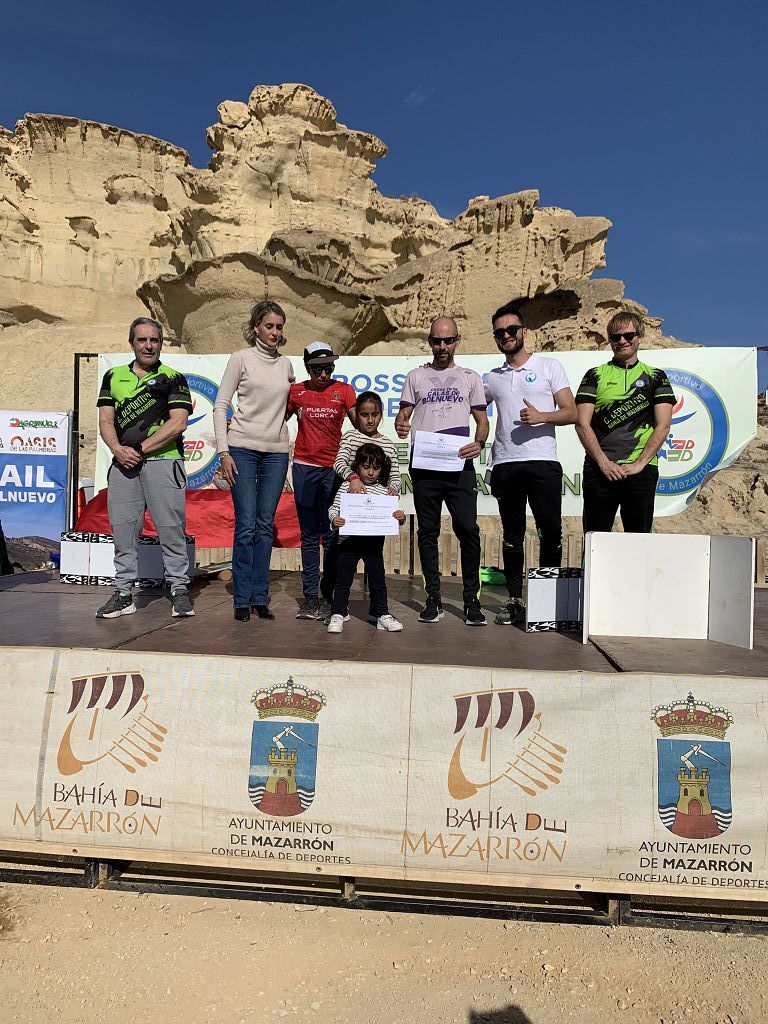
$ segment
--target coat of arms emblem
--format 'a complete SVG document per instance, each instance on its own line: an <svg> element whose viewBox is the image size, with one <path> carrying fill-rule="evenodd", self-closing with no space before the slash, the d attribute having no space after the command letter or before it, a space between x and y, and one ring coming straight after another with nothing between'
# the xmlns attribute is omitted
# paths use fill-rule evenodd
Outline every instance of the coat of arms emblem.
<svg viewBox="0 0 768 1024"><path fill-rule="evenodd" d="M723 739L733 720L730 712L695 698L690 692L687 699L655 707L651 716L661 731L662 738L657 740L658 776L658 814L664 826L675 835L691 839L711 838L721 834L731 825L732 815L730 776L730 744Z"/></svg>
<svg viewBox="0 0 768 1024"><path fill-rule="evenodd" d="M293 816L305 812L314 800L319 729L316 719L326 702L324 694L297 684L289 677L288 682L254 692L250 702L256 707L259 720L253 722L249 777L249 796L256 808L263 813L275 816Z"/></svg>

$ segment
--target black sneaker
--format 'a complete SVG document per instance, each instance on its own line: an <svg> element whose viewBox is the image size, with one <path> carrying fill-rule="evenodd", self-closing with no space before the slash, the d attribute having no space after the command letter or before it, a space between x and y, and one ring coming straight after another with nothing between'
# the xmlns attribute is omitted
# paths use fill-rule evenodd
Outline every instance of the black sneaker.
<svg viewBox="0 0 768 1024"><path fill-rule="evenodd" d="M321 610L321 603L319 597L307 597L301 605L296 615L296 619L319 619L323 617Z"/></svg>
<svg viewBox="0 0 768 1024"><path fill-rule="evenodd" d="M95 613L97 618L115 618L124 615L133 614L137 610L131 594L115 591L110 599L101 607Z"/></svg>
<svg viewBox="0 0 768 1024"><path fill-rule="evenodd" d="M178 589L171 592L172 606L172 617L187 617L195 615L194 608L193 610L187 590L183 589Z"/></svg>
<svg viewBox="0 0 768 1024"><path fill-rule="evenodd" d="M422 623L434 623L440 621L444 616L440 598L428 596L424 608L420 614L418 621Z"/></svg>
<svg viewBox="0 0 768 1024"><path fill-rule="evenodd" d="M525 606L521 599L516 599L512 598L509 603L501 608L494 619L495 624L510 625L515 625L525 619Z"/></svg>
<svg viewBox="0 0 768 1024"><path fill-rule="evenodd" d="M476 599L464 605L464 621L467 626L482 626L487 625L487 621L482 611L479 601Z"/></svg>

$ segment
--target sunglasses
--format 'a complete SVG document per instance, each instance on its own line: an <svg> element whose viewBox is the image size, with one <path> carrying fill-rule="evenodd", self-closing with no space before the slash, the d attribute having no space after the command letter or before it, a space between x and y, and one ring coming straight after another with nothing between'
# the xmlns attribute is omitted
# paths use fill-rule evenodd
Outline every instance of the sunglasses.
<svg viewBox="0 0 768 1024"><path fill-rule="evenodd" d="M513 338L517 335L518 331L522 329L522 325L511 325L507 327L501 327L493 330L493 336L498 341L504 340L508 335Z"/></svg>
<svg viewBox="0 0 768 1024"><path fill-rule="evenodd" d="M334 368L334 364L322 366L309 366L309 370L312 375L317 376L324 375L322 374L332 375Z"/></svg>
<svg viewBox="0 0 768 1024"><path fill-rule="evenodd" d="M633 341L638 335L638 331L630 331L626 332L609 333L608 337L611 342L616 343L622 339L628 342Z"/></svg>
<svg viewBox="0 0 768 1024"><path fill-rule="evenodd" d="M429 337L428 340L430 344L434 346L443 344L448 345L454 344L458 339L458 335L454 336L441 338Z"/></svg>

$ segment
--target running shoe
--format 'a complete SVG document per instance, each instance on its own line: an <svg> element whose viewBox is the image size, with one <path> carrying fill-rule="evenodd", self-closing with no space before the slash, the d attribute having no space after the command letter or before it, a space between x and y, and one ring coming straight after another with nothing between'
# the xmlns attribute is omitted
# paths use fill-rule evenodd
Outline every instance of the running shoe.
<svg viewBox="0 0 768 1024"><path fill-rule="evenodd" d="M97 618L115 618L124 615L133 614L137 610L131 594L115 591L109 600L95 612Z"/></svg>
<svg viewBox="0 0 768 1024"><path fill-rule="evenodd" d="M377 623L377 630L392 632L398 632L403 630L403 624L392 615L389 613L378 618Z"/></svg>
<svg viewBox="0 0 768 1024"><path fill-rule="evenodd" d="M424 623L433 623L437 622L443 618L444 614L442 607L440 598L428 596L425 606L419 616L419 622Z"/></svg>
<svg viewBox="0 0 768 1024"><path fill-rule="evenodd" d="M494 619L495 624L506 625L514 625L525 619L525 606L521 599L512 599L509 603L501 608Z"/></svg>
<svg viewBox="0 0 768 1024"><path fill-rule="evenodd" d="M296 619L319 619L323 618L320 601L319 597L307 597L301 605L296 615Z"/></svg>
<svg viewBox="0 0 768 1024"><path fill-rule="evenodd" d="M487 621L482 611L479 601L475 599L464 605L464 621L467 626L482 626L487 625Z"/></svg>
<svg viewBox="0 0 768 1024"><path fill-rule="evenodd" d="M195 612L190 601L189 595L186 589L178 589L171 592L172 604L172 617L187 617L194 616Z"/></svg>

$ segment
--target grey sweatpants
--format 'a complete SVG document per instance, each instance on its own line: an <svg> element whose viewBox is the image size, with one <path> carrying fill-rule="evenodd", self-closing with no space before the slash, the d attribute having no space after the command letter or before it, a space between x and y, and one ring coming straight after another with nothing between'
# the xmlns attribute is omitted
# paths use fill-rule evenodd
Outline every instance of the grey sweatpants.
<svg viewBox="0 0 768 1024"><path fill-rule="evenodd" d="M172 589L186 588L189 582L189 565L185 537L185 498L186 476L182 459L157 459L148 461L134 469L126 470L113 463L108 476L108 511L115 547L115 588L123 592L129 592L138 576L138 544L143 526L145 509L148 508L157 531L162 550L166 580Z"/></svg>

